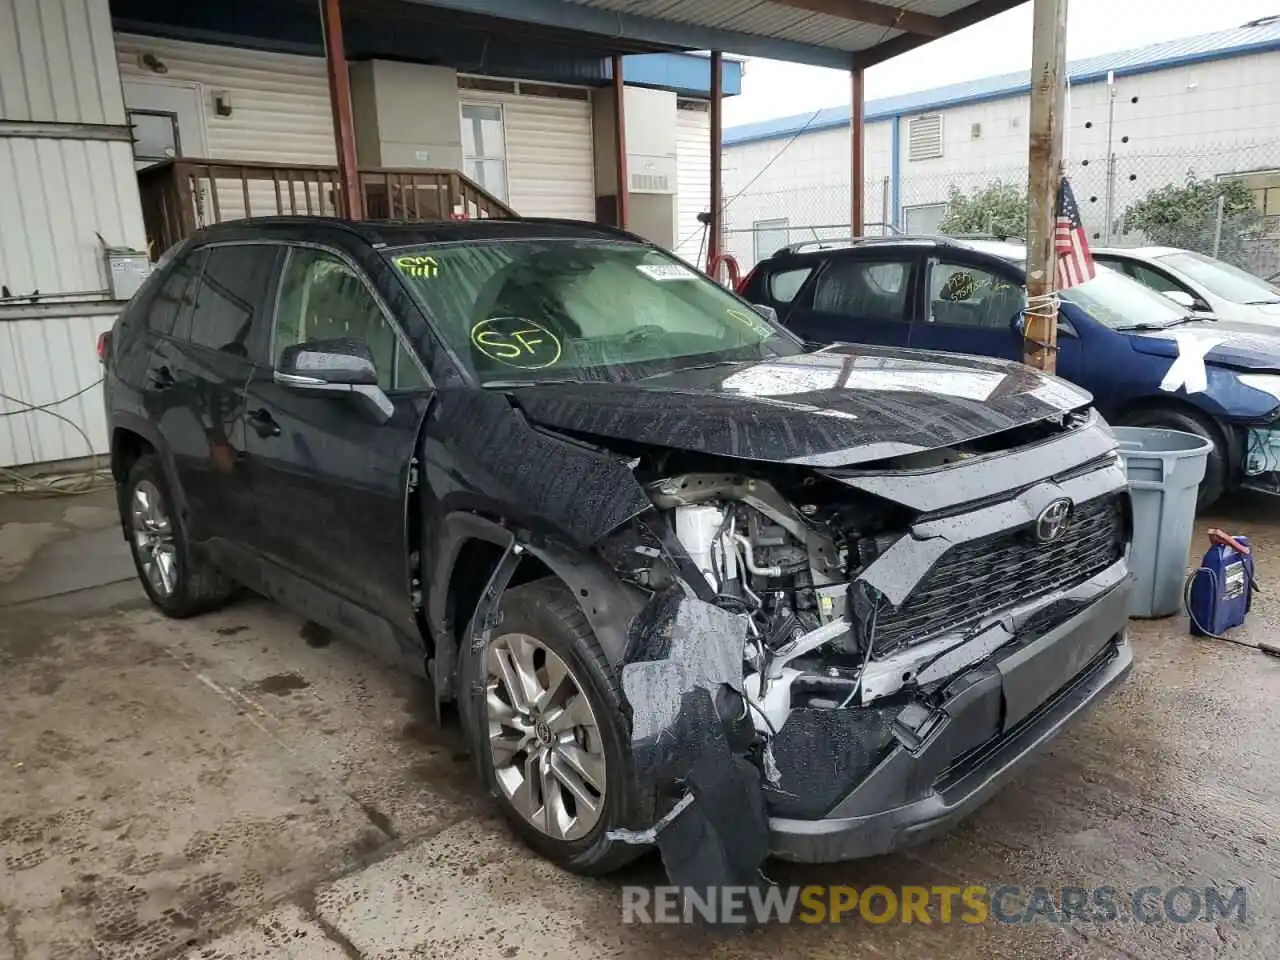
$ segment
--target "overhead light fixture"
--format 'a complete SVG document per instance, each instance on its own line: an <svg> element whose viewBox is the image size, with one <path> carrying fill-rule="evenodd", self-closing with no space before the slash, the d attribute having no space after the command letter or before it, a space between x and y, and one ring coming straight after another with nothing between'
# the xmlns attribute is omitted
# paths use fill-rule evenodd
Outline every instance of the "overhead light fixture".
<svg viewBox="0 0 1280 960"><path fill-rule="evenodd" d="M139 55L138 62L141 67L157 74L165 74L169 71L166 64L152 53L143 53Z"/></svg>

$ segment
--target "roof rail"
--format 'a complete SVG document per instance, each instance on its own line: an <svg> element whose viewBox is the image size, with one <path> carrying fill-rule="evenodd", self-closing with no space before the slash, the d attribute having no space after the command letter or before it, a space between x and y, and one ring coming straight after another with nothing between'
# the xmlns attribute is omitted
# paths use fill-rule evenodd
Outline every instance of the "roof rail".
<svg viewBox="0 0 1280 960"><path fill-rule="evenodd" d="M993 233L933 234L899 234L847 236L816 239L798 242L778 249L774 255L788 254L835 249L841 249L862 244L893 243L931 243L941 245L953 245L969 240L978 240L1004 242L1025 243L1025 239L1021 237Z"/></svg>

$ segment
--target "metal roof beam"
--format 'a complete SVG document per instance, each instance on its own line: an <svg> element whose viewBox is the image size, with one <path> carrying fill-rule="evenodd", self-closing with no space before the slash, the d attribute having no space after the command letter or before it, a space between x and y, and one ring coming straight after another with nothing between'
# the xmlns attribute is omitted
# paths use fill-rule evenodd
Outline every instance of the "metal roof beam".
<svg viewBox="0 0 1280 960"><path fill-rule="evenodd" d="M653 44L652 49L711 50L833 68L851 69L853 53L829 47L621 12L557 0L407 0L414 3L528 23L561 28L599 36L614 45L625 41Z"/></svg>
<svg viewBox="0 0 1280 960"><path fill-rule="evenodd" d="M941 37L976 24L1022 4L1027 0L978 0L944 17L936 18L943 28ZM934 38L918 34L906 33L872 47L857 56L863 68L872 66L919 47Z"/></svg>
<svg viewBox="0 0 1280 960"><path fill-rule="evenodd" d="M871 0L772 0L772 2L785 6L863 23L901 30L907 33L931 39L943 36L947 31L942 18L910 11Z"/></svg>

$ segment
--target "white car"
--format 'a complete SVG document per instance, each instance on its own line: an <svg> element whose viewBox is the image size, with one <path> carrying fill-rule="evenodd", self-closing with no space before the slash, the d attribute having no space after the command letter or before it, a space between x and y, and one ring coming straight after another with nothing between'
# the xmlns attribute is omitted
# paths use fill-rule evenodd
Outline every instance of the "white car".
<svg viewBox="0 0 1280 960"><path fill-rule="evenodd" d="M1095 260L1125 273L1197 314L1211 315L1221 320L1280 326L1280 287L1223 261L1192 251L1166 247L1142 247L1133 249L1101 248L1093 250Z"/></svg>

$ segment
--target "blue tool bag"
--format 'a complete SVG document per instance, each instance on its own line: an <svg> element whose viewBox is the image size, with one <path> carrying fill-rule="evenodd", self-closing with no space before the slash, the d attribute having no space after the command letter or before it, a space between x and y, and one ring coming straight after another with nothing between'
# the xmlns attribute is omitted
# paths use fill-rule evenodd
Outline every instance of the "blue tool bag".
<svg viewBox="0 0 1280 960"><path fill-rule="evenodd" d="M1209 530L1210 547L1201 560L1199 568L1188 577L1183 596L1193 635L1224 639L1225 631L1243 624L1251 606L1252 595L1257 586L1254 575L1254 558L1247 538L1230 536L1219 530Z"/></svg>

